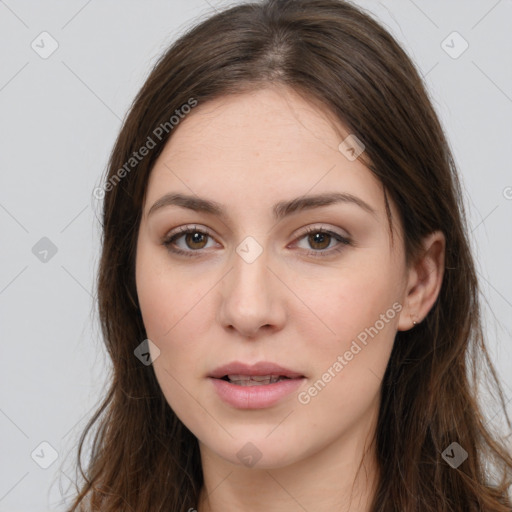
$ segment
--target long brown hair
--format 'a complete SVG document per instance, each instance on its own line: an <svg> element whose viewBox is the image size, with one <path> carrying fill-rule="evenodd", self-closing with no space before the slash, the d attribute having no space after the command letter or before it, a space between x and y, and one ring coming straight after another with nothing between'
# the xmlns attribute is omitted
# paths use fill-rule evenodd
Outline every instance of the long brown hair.
<svg viewBox="0 0 512 512"><path fill-rule="evenodd" d="M164 398L151 365L145 367L134 355L134 350L146 337L135 285L136 242L149 175L156 160L192 101L202 104L213 99L277 83L287 85L309 100L319 101L364 143L366 162L400 212L408 263L417 256L422 238L438 229L446 236L445 271L439 297L423 322L408 331L397 333L382 387L376 445L381 478L371 508L371 512L422 511L510 511L511 458L505 447L487 425L478 400L479 378L486 377L507 419L503 395L484 342L480 312L478 282L468 240L468 229L457 172L448 143L417 71L402 48L372 17L343 0L269 0L232 7L206 19L177 40L160 58L133 103L110 156L102 213L103 242L98 278L98 307L104 339L113 364L110 387L101 405L81 436L78 457L82 483L70 511L185 511L197 506L203 478L197 440L175 415ZM454 441L467 452L467 459L455 469L441 455ZM84 471L80 461L88 438L92 436L89 466ZM130 161L142 146L151 147L146 156Z"/></svg>

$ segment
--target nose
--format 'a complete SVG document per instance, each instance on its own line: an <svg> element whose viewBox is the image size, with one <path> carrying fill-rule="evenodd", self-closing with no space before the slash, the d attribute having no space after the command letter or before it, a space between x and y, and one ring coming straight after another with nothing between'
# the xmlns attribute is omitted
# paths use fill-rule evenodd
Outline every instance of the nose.
<svg viewBox="0 0 512 512"><path fill-rule="evenodd" d="M224 328L236 331L244 338L258 338L260 333L264 336L282 329L286 321L285 292L283 285L275 275L275 269L269 270L269 261L266 250L261 253L254 261L249 262L234 251L233 258L233 268L221 282L221 302L218 312L218 320Z"/></svg>

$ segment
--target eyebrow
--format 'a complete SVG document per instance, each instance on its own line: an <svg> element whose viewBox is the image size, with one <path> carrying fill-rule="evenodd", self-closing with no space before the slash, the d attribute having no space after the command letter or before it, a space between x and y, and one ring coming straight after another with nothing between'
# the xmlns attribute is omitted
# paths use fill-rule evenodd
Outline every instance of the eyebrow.
<svg viewBox="0 0 512 512"><path fill-rule="evenodd" d="M362 199L349 193L332 192L328 193L298 197L291 200L283 201L277 203L272 207L273 215L275 220L280 220L285 217L302 211L338 203L350 203L358 206L367 212L375 216L378 212ZM148 213L148 217L157 210L170 205L175 205L195 211L215 215L221 218L227 218L226 211L220 203L196 196L192 196L179 193L168 193L156 201L151 207Z"/></svg>

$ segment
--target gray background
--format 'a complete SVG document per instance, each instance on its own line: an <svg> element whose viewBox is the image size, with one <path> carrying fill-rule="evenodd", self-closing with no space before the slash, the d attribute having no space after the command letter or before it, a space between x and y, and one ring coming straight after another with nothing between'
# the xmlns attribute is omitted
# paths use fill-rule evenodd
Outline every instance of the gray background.
<svg viewBox="0 0 512 512"><path fill-rule="evenodd" d="M0 207L2 262L0 269L1 386L0 403L0 512L62 510L58 504L73 475L74 448L88 414L100 398L108 368L96 320L94 280L99 256L99 203L91 193L99 184L124 114L156 59L172 40L195 20L229 4L223 0L130 1L0 1L0 166L1 172ZM507 400L512 399L512 270L512 176L510 163L512 134L512 29L512 0L451 1L399 0L392 2L356 2L372 11L405 47L425 77L436 108L449 137L464 183L472 238L482 289L485 323L493 358L502 376ZM31 47L33 40L39 53L52 49L49 36L38 36L45 30L58 44L58 49L45 59ZM44 256L42 237L47 237L58 251ZM59 457L46 470L39 466L52 463L52 449L40 442L48 442ZM451 32L456 31L470 46L459 56L465 42Z"/></svg>

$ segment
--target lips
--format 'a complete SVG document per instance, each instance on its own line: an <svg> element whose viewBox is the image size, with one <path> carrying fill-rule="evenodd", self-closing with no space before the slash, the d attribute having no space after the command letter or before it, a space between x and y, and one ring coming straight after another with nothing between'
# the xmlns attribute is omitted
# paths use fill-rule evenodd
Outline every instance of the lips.
<svg viewBox="0 0 512 512"><path fill-rule="evenodd" d="M210 381L219 398L223 400L225 404L237 409L263 409L277 406L287 399L303 385L306 380L305 376L298 372L270 362L261 362L251 365L239 362L233 362L217 368L208 375Z"/></svg>
<svg viewBox="0 0 512 512"><path fill-rule="evenodd" d="M305 377L300 373L295 371L273 363L264 361L251 365L235 361L219 367L212 372L208 377L224 380L242 386L252 386L272 384L287 379L295 379Z"/></svg>
<svg viewBox="0 0 512 512"><path fill-rule="evenodd" d="M209 376L215 379L221 379L228 376L259 377L275 375L279 377L287 377L290 379L305 377L301 373L267 361L262 361L258 363L251 365L236 361L219 367L212 371Z"/></svg>

